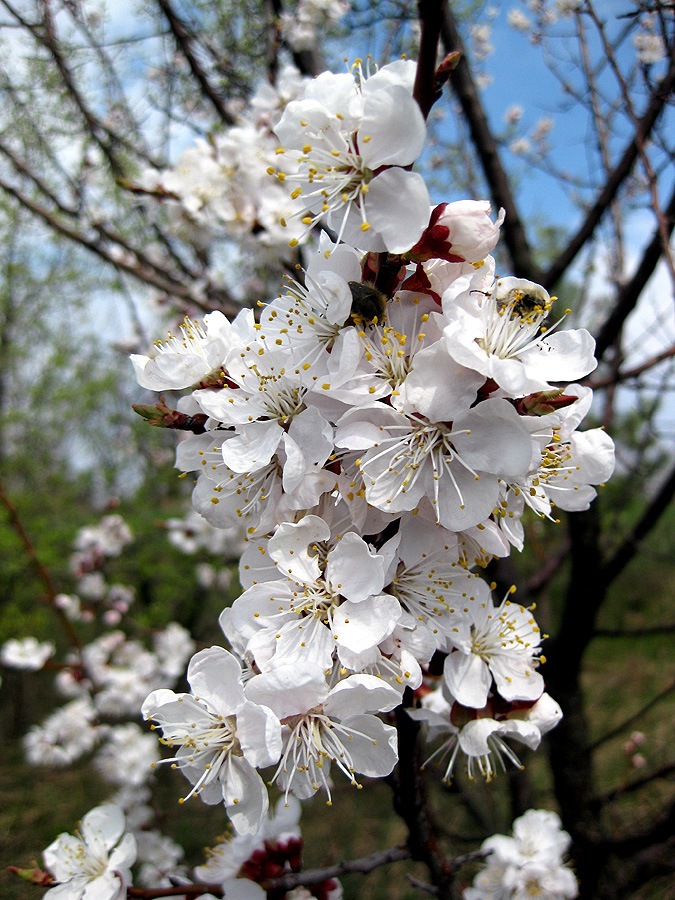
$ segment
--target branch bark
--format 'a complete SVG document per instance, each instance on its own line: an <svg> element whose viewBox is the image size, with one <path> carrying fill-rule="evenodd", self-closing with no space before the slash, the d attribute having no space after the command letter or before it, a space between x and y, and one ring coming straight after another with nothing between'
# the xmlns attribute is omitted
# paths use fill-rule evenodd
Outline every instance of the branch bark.
<svg viewBox="0 0 675 900"><path fill-rule="evenodd" d="M632 170L642 146L651 133L675 87L675 61L671 58L669 69L654 91L644 114L638 121L636 131L624 151L618 162L610 174L578 230L569 241L566 247L546 272L540 276L539 282L549 291L560 280L578 254L591 238L603 216Z"/></svg>
<svg viewBox="0 0 675 900"><path fill-rule="evenodd" d="M444 10L441 37L446 53L458 51L461 56L449 80L452 88L457 96L469 126L472 139L480 160L493 203L497 209L503 208L507 214L501 230L514 270L519 275L538 282L539 273L534 261L508 177L501 161L498 148L491 131L467 57L454 15L448 2Z"/></svg>

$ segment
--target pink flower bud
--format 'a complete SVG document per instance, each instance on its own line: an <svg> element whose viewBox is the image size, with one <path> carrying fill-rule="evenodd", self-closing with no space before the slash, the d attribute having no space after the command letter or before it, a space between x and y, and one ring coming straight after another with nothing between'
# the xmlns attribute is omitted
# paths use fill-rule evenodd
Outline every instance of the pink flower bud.
<svg viewBox="0 0 675 900"><path fill-rule="evenodd" d="M637 769L641 769L647 765L646 759L640 754L636 754L632 757L631 762L632 766Z"/></svg>
<svg viewBox="0 0 675 900"><path fill-rule="evenodd" d="M483 260L497 244L500 227L504 219L504 213L502 209L494 223L490 218L491 205L488 201L463 200L450 203L439 204L432 212L429 224L418 243L405 255L413 260L421 262L434 258L443 259L450 262L477 262Z"/></svg>

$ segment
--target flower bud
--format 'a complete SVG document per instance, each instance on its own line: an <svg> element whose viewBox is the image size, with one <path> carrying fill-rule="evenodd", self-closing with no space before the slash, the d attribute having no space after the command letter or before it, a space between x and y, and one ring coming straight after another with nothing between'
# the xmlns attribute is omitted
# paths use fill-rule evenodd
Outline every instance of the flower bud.
<svg viewBox="0 0 675 900"><path fill-rule="evenodd" d="M443 259L450 262L478 262L484 259L497 244L500 227L504 219L504 213L502 209L494 223L490 218L491 205L488 201L463 200L450 203L443 203L436 207L432 212L429 224L418 243L405 255L413 261L422 262L434 258Z"/></svg>

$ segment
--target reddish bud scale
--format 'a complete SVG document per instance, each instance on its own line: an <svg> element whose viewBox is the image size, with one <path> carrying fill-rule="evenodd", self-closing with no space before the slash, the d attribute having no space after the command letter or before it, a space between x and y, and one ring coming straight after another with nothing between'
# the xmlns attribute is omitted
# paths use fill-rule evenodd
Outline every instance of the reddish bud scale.
<svg viewBox="0 0 675 900"><path fill-rule="evenodd" d="M439 219L444 213L449 203L443 203L434 208L431 214L429 225L416 245L405 254L408 259L420 263L432 259L441 259L451 262L465 262L464 257L451 252L452 244L448 241L450 230L448 226L437 224Z"/></svg>
<svg viewBox="0 0 675 900"><path fill-rule="evenodd" d="M415 272L405 280L401 286L402 289L414 292L419 292L424 293L432 297L437 304L441 307L441 296L436 292L432 290L430 281L424 270L422 265L418 263Z"/></svg>

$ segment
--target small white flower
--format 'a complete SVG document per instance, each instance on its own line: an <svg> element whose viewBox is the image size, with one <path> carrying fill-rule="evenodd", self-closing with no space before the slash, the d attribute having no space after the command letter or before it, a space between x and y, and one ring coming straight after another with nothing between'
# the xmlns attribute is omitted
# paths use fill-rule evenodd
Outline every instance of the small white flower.
<svg viewBox="0 0 675 900"><path fill-rule="evenodd" d="M397 731L370 713L391 710L400 703L400 693L374 675L354 675L348 677L329 690L321 666L309 664L305 666L283 665L253 678L247 683L247 696L271 707L283 723L283 748L281 760L273 779L288 796L289 790L301 799L311 798L322 786L330 799L330 770L332 763L343 772L353 785L357 785L356 772L371 777L382 777L390 773L397 761Z"/></svg>
<svg viewBox="0 0 675 900"><path fill-rule="evenodd" d="M140 386L153 391L177 390L194 385L218 370L233 345L238 344L252 326L252 311L243 309L232 323L219 311L207 314L202 322L186 318L180 329L180 335L169 334L167 339L155 342L156 354L154 358L136 354L130 356Z"/></svg>
<svg viewBox="0 0 675 900"><path fill-rule="evenodd" d="M163 743L177 750L175 756L160 762L176 764L193 785L188 797L198 794L208 805L223 802L235 828L242 833L256 833L268 809L267 791L255 767L270 765L278 760L280 751L279 722L270 710L246 700L244 696L239 663L231 654L218 646L196 653L189 664L187 677L193 694L177 694L165 688L152 692L143 703L142 711L145 718L155 720L164 732Z"/></svg>
<svg viewBox="0 0 675 900"><path fill-rule="evenodd" d="M384 67L371 76L356 64L358 81L348 74L323 73L307 86L304 100L289 103L275 131L284 148L298 163L298 175L276 174L284 181L298 185L291 196L309 211L303 219L308 229L325 218L338 233L338 239L365 249L404 252L417 241L428 221L429 207L428 192L421 176L406 169L421 153L426 134L425 122L412 93L415 65L412 61L401 60ZM395 214L405 207L405 216Z"/></svg>
<svg viewBox="0 0 675 900"><path fill-rule="evenodd" d="M474 879L473 886L464 890L463 900L571 900L578 895L576 877L569 867L563 864L563 858L571 842L570 836L562 829L560 820L556 813L543 810L530 809L513 823L513 836L495 835L483 841L481 849L490 853L484 866Z"/></svg>
<svg viewBox="0 0 675 900"><path fill-rule="evenodd" d="M573 381L590 373L597 365L594 355L595 341L586 329L554 330L543 325L554 301L541 286L529 281L512 277L498 278L487 293L481 292L477 276L461 276L443 294L443 308L449 323L444 332L448 353L461 365L470 368L495 381L508 397L519 397L549 388L549 381Z"/></svg>
<svg viewBox="0 0 675 900"><path fill-rule="evenodd" d="M512 8L507 15L507 21L509 26L522 33L526 34L530 32L532 25L530 18L518 8Z"/></svg>
<svg viewBox="0 0 675 900"><path fill-rule="evenodd" d="M651 65L662 61L665 57L666 49L661 36L656 34L642 31L634 35L633 40L633 44L637 52L639 61L644 65Z"/></svg>
<svg viewBox="0 0 675 900"><path fill-rule="evenodd" d="M35 637L29 636L21 639L9 639L0 650L0 664L10 668L39 671L55 651L55 645L51 642L39 642Z"/></svg>
<svg viewBox="0 0 675 900"><path fill-rule="evenodd" d="M80 836L61 834L43 853L46 868L59 884L48 892L47 897L57 900L123 900L127 894L127 886L131 884L130 868L136 858L136 842L133 835L124 833L126 817L118 807L111 804L92 809L82 820Z"/></svg>
<svg viewBox="0 0 675 900"><path fill-rule="evenodd" d="M510 600L508 593L501 605L495 609L491 596L483 601L468 597L448 636L448 643L453 649L445 659L444 676L449 692L463 705L479 709L484 707L494 678L497 691L506 701L539 699L544 689L543 677L534 670L538 662L541 633L530 611Z"/></svg>
<svg viewBox="0 0 675 900"><path fill-rule="evenodd" d="M105 741L95 758L95 766L107 782L117 785L131 785L138 788L152 775L150 766L160 760L156 742L152 735L143 732L136 723L128 723L108 729Z"/></svg>
<svg viewBox="0 0 675 900"><path fill-rule="evenodd" d="M519 105L510 105L507 109L504 115L504 121L510 125L516 125L522 118L524 111L523 107Z"/></svg>

